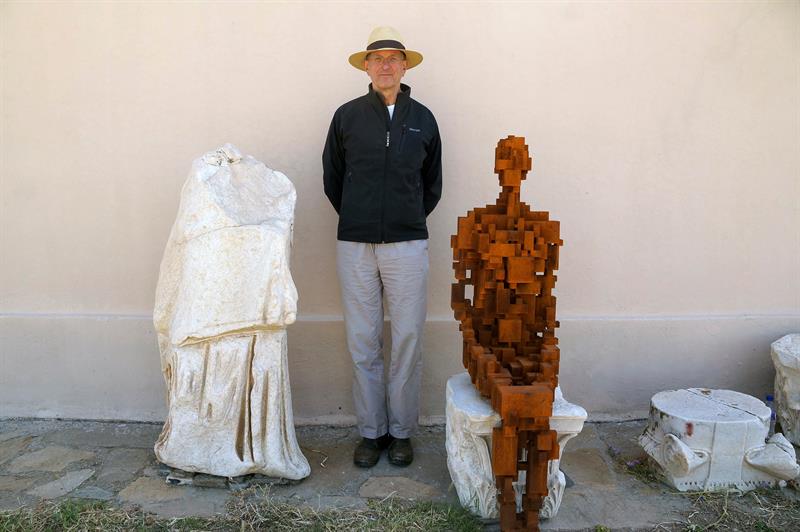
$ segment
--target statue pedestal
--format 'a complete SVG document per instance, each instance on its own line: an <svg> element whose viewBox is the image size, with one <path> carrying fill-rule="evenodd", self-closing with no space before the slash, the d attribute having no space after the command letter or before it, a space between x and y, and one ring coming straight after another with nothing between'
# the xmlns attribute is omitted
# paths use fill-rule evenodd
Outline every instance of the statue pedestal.
<svg viewBox="0 0 800 532"><path fill-rule="evenodd" d="M800 446L800 333L787 335L771 344L771 355L776 372L774 395L778 421L785 436L794 444Z"/></svg>
<svg viewBox="0 0 800 532"><path fill-rule="evenodd" d="M680 491L721 491L732 488L745 491L761 487L771 487L800 474L800 466L796 465L794 449L782 434L776 434L766 442L771 412L759 399L734 391L701 389L662 391L651 398L650 419L639 441L647 453L660 467L667 483Z"/></svg>
<svg viewBox="0 0 800 532"><path fill-rule="evenodd" d="M448 468L462 506L486 519L498 517L497 504L497 491L492 471L491 450L492 429L501 423L501 418L491 407L489 401L480 396L471 381L467 372L452 376L448 381L446 388L446 443ZM559 453L563 452L565 444L582 430L587 414L582 407L568 403L563 397L558 386L549 427L558 433ZM559 460L550 460L548 468L548 492L539 515L543 518L550 518L556 515L560 505L566 483L564 475L559 469ZM525 472L520 472L519 480L515 485L518 511L521 511L521 497L524 490Z"/></svg>

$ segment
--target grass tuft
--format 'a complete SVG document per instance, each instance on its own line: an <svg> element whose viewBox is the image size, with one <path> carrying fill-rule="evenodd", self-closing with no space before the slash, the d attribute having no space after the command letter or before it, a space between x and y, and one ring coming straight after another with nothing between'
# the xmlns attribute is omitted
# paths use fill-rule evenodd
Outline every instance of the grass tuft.
<svg viewBox="0 0 800 532"><path fill-rule="evenodd" d="M710 493L706 492L690 492L683 494L692 500L692 511L687 519L683 529L692 532L702 532L716 530L736 530L770 532L795 531L800 530L800 500L786 495L777 489L761 489L743 493L736 490Z"/></svg>
<svg viewBox="0 0 800 532"><path fill-rule="evenodd" d="M369 501L366 508L360 509L337 508L322 510L275 501L270 496L268 488L256 487L237 493L230 504L226 515L208 518L192 517L173 519L160 518L137 509L118 508L107 503L69 499L58 502L42 502L37 507L0 512L0 532L12 532L132 531L235 531L239 532L260 530L281 531L307 530L312 531L346 531L361 530L395 532L418 531L450 531L477 532L481 530L480 522L464 509L445 504L428 502L415 503L394 499L379 501Z"/></svg>
<svg viewBox="0 0 800 532"><path fill-rule="evenodd" d="M662 481L658 468L652 462L648 455L642 453L637 457L629 459L623 456L622 452L610 445L607 449L609 454L616 463L627 473L638 479L640 481L647 484L656 484Z"/></svg>
<svg viewBox="0 0 800 532"><path fill-rule="evenodd" d="M409 530L452 531L477 532L481 530L480 522L464 509L441 503L425 502L414 503L395 499L380 501L368 501L367 507L362 509L342 508L319 510L305 506L296 506L273 501L269 496L268 489L256 487L251 489L249 493L235 500L229 509L230 516L239 522L242 530L257 530L294 531L299 529L313 531L352 530L367 530L393 532L403 532Z"/></svg>

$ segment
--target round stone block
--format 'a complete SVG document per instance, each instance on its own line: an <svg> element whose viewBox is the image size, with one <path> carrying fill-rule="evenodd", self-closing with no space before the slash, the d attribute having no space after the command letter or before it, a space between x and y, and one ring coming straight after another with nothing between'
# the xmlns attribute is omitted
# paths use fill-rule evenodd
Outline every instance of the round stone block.
<svg viewBox="0 0 800 532"><path fill-rule="evenodd" d="M667 483L681 491L739 489L745 490L771 485L796 475L797 466L794 460L794 451L782 435L766 442L771 412L764 403L753 397L735 391L695 388L660 392L652 397L649 422L639 441L649 455L661 468Z"/></svg>
<svg viewBox="0 0 800 532"><path fill-rule="evenodd" d="M687 433L688 437L701 438L705 436L694 434L690 424L694 422L717 424L721 422L726 423L750 425L754 423L758 426L763 425L767 430L770 416L770 410L763 402L756 398L739 392L728 390L716 390L700 388L666 391L655 394L651 400L651 407L665 414L674 420L681 420L685 423L683 427L676 427Z"/></svg>

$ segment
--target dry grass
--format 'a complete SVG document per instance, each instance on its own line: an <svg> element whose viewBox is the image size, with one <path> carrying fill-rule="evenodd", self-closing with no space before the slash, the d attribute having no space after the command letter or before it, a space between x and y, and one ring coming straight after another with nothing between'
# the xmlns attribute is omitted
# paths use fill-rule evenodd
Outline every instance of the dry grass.
<svg viewBox="0 0 800 532"><path fill-rule="evenodd" d="M619 450L612 446L608 446L607 451L611 457L624 471L646 484L656 484L661 482L661 477L656 466L654 466L648 455L642 452L634 457L626 457Z"/></svg>
<svg viewBox="0 0 800 532"><path fill-rule="evenodd" d="M644 484L664 487L662 497L688 497L692 504L691 509L684 521L660 524L654 530L698 532L725 531L757 532L800 532L800 496L794 483L782 490L776 489L762 489L743 493L737 490L731 490L724 492L696 492L678 493L664 486L664 480L657 465L644 454L627 459L610 447L609 453L623 470Z"/></svg>
<svg viewBox="0 0 800 532"><path fill-rule="evenodd" d="M479 521L463 509L444 504L426 502L422 503L412 503L394 499L368 502L367 508L360 509L337 508L322 510L270 501L268 489L256 487L245 492L234 500L229 509L230 516L240 523L240 530L268 530L281 531L312 530L316 531L353 530L391 531L395 532L436 530L441 531L480 531Z"/></svg>
<svg viewBox="0 0 800 532"><path fill-rule="evenodd" d="M321 510L272 501L266 488L252 488L239 493L232 501L225 516L210 518L196 518L164 519L141 511L114 507L107 503L67 500L58 503L44 502L32 509L22 509L11 512L0 512L0 532L39 531L173 531L205 530L212 531L295 531L299 530L322 531L345 531L362 530L394 532L417 531L479 531L481 527L478 521L463 509L437 503L411 503L393 499L369 502L366 509L333 509Z"/></svg>
<svg viewBox="0 0 800 532"><path fill-rule="evenodd" d="M683 494L692 500L692 511L687 518L683 529L692 532L719 530L740 531L790 531L795 532L800 530L800 500L788 492L775 489L763 489L742 493L735 490L716 493L689 493Z"/></svg>

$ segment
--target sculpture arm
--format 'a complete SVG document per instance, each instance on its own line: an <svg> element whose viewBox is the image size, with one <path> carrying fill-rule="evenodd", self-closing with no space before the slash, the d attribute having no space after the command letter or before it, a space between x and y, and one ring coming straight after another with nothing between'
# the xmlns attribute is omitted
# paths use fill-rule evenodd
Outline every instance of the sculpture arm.
<svg viewBox="0 0 800 532"><path fill-rule="evenodd" d="M339 213L341 205L343 181L343 177L345 172L345 161L344 152L341 135L341 129L339 123L339 113L337 112L331 121L322 156L323 170L323 179L324 191L337 213Z"/></svg>

